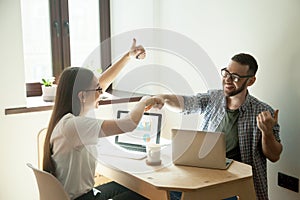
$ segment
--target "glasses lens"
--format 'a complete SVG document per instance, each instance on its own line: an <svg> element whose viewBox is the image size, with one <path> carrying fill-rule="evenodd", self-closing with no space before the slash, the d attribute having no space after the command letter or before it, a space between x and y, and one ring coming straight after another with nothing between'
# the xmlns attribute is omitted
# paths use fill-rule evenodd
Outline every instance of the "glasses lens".
<svg viewBox="0 0 300 200"><path fill-rule="evenodd" d="M238 82L240 79L240 77L238 75L232 74L225 69L222 69L221 71L221 75L225 78L232 78L230 79L234 82Z"/></svg>
<svg viewBox="0 0 300 200"><path fill-rule="evenodd" d="M231 75L232 79L234 82L237 82L241 79L239 77L235 75Z"/></svg>
<svg viewBox="0 0 300 200"><path fill-rule="evenodd" d="M221 75L224 77L226 77L228 74L225 69L222 69L221 71Z"/></svg>

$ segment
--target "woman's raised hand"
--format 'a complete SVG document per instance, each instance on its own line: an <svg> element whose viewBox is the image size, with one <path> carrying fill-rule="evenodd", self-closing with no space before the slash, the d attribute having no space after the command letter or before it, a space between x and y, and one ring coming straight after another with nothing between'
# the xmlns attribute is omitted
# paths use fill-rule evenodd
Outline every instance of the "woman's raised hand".
<svg viewBox="0 0 300 200"><path fill-rule="evenodd" d="M137 59L144 59L146 56L146 52L143 46L141 45L136 46L136 40L134 37L133 42L131 48L129 52L130 57L133 57Z"/></svg>

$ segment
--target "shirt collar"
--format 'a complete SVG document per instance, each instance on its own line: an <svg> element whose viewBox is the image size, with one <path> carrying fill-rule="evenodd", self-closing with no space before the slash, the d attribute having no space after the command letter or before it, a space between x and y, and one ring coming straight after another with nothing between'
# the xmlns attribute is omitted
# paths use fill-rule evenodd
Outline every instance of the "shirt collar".
<svg viewBox="0 0 300 200"><path fill-rule="evenodd" d="M251 94L250 96L248 89L247 92L244 103L240 106L239 110L240 112L244 112L247 110L248 104L249 106L251 99L250 101L251 97ZM224 96L221 103L225 110L227 109L227 103L225 95Z"/></svg>
<svg viewBox="0 0 300 200"><path fill-rule="evenodd" d="M241 112L245 112L247 109L249 105L251 100L250 101L251 97L251 94L250 96L248 89L247 92L244 103L243 103L239 109Z"/></svg>

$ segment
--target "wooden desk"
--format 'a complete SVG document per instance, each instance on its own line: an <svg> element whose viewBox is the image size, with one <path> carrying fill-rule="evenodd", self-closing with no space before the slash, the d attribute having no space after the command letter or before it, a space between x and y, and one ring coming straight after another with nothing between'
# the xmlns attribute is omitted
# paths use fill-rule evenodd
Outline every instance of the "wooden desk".
<svg viewBox="0 0 300 200"><path fill-rule="evenodd" d="M251 166L238 162L234 161L227 170L221 170L201 168L182 166L177 166L172 164L170 154L170 149L169 147L164 151L162 153L162 166L149 166L145 163L145 159L137 160L99 154L99 164L96 170L103 175L113 180L150 199L158 200L169 199L169 191L175 190L184 192L182 198L191 200L200 199L218 200L237 195L243 200L251 200L255 199L255 194L252 176L252 170Z"/></svg>

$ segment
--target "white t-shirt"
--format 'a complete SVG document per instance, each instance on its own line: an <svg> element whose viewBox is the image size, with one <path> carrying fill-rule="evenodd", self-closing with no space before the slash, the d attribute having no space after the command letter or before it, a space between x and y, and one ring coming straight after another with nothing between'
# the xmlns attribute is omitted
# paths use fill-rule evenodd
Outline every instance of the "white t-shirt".
<svg viewBox="0 0 300 200"><path fill-rule="evenodd" d="M94 185L94 178L97 159L97 150L95 144L97 144L98 138L101 137L100 132L101 126L103 121L102 120L85 117L75 116L71 114L66 114L57 124L54 129L51 136L50 141L53 147L52 149L53 153L52 157L56 165L56 176L63 185L65 189L69 194L71 199L74 199L91 190Z"/></svg>

